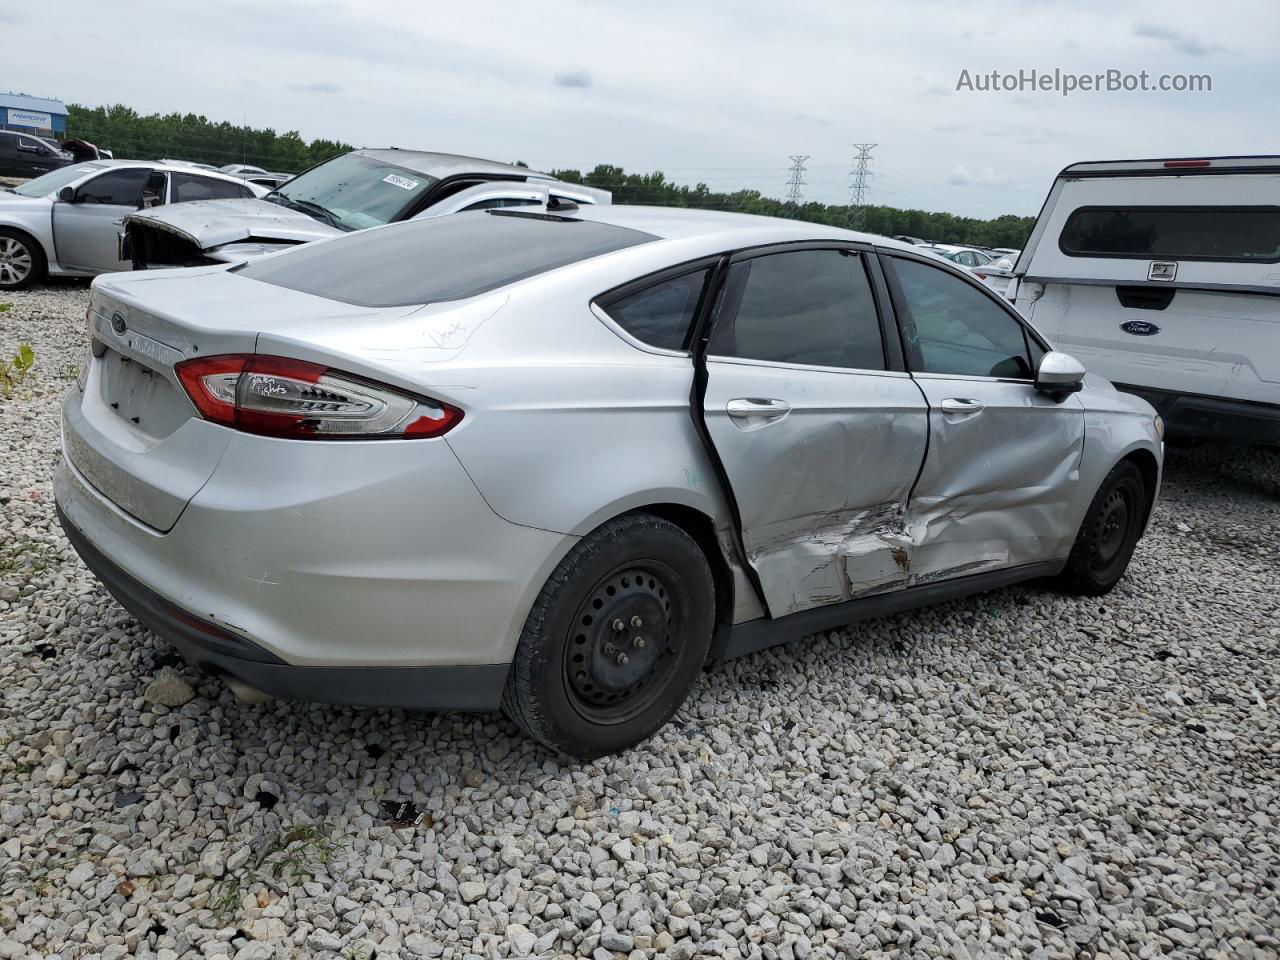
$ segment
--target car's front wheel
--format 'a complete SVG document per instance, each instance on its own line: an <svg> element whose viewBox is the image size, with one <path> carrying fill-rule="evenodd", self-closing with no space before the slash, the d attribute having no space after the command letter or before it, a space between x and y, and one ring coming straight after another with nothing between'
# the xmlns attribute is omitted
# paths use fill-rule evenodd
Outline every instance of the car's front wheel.
<svg viewBox="0 0 1280 960"><path fill-rule="evenodd" d="M1135 464L1126 460L1114 467L1101 484L1086 514L1062 577L1064 585L1073 592L1094 596L1108 593L1124 575L1145 525L1150 499L1143 476Z"/></svg>
<svg viewBox="0 0 1280 960"><path fill-rule="evenodd" d="M685 531L660 517L633 513L610 521L583 538L556 568L533 605L517 647L504 695L504 711L528 733L553 749L586 760L638 744L666 723L682 704L706 660L714 627L715 596L712 574L702 549Z"/></svg>
<svg viewBox="0 0 1280 960"><path fill-rule="evenodd" d="M46 267L45 256L39 245L28 236L18 231L0 228L0 290L10 291L23 289L38 281L44 274Z"/></svg>

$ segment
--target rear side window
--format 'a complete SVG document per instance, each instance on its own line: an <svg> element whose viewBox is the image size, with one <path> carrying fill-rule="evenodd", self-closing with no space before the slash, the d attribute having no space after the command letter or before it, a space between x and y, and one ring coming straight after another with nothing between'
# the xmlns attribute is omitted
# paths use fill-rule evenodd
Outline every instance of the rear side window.
<svg viewBox="0 0 1280 960"><path fill-rule="evenodd" d="M1060 249L1068 256L1152 259L1266 262L1280 262L1280 207L1274 206L1096 206L1079 208L1070 215L1059 238Z"/></svg>
<svg viewBox="0 0 1280 960"><path fill-rule="evenodd" d="M334 300L369 307L401 306L465 299L554 269L657 239L651 234L603 223L515 211L491 211L482 215L428 218L355 233L321 243L303 245L279 255L248 263L236 270L241 276Z"/></svg>
<svg viewBox="0 0 1280 960"><path fill-rule="evenodd" d="M185 173L175 172L171 174L172 184L173 202L186 202L199 200L240 198L248 195L248 191L241 184Z"/></svg>
<svg viewBox="0 0 1280 960"><path fill-rule="evenodd" d="M834 250L806 250L760 256L732 265L721 312L707 350L711 355L807 365L880 370L885 368L883 344L874 298L861 256Z"/></svg>
<svg viewBox="0 0 1280 960"><path fill-rule="evenodd" d="M643 289L609 301L602 305L606 313L627 333L644 343L656 347L673 350L681 350L687 347L688 335L705 285L711 271L710 266L677 277L665 279Z"/></svg>

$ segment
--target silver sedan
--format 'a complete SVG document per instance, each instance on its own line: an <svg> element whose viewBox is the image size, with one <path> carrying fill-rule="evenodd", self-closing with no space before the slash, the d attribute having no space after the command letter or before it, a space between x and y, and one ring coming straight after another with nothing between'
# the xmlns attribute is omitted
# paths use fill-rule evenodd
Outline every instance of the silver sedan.
<svg viewBox="0 0 1280 960"><path fill-rule="evenodd" d="M1150 406L1086 372L968 274L895 241L805 223L687 210L600 206L549 212L497 209L376 228L242 264L99 278L92 289L91 361L65 399L56 500L68 538L117 598L200 669L224 678L238 694L425 708L505 709L534 738L583 758L629 747L662 726L683 702L703 665L827 628L1034 578L1054 577L1079 594L1105 594L1122 576L1150 515L1162 472L1161 423Z"/></svg>
<svg viewBox="0 0 1280 960"><path fill-rule="evenodd" d="M261 197L269 190L219 172L198 169L182 162L97 160L63 167L20 185L0 191L0 290L21 289L48 276L93 276L99 273L132 269L132 261L119 256L119 237L125 216L140 209L196 200Z"/></svg>

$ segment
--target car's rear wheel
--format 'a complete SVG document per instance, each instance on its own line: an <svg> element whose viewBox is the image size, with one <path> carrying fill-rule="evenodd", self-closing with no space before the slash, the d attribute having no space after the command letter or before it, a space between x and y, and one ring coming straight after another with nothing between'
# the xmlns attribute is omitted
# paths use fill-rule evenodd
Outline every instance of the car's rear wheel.
<svg viewBox="0 0 1280 960"><path fill-rule="evenodd" d="M1131 461L1122 461L1107 475L1091 502L1062 576L1063 585L1074 592L1086 595L1101 595L1109 592L1124 575L1142 532L1148 511L1150 497L1140 470Z"/></svg>
<svg viewBox="0 0 1280 960"><path fill-rule="evenodd" d="M664 519L646 514L632 514L610 521L580 540L551 575L531 610L518 645L504 693L504 709L527 733L554 749L585 760L636 745L666 723L683 702L706 660L714 625L714 583L707 559L698 545L686 532Z"/></svg>
<svg viewBox="0 0 1280 960"><path fill-rule="evenodd" d="M42 278L47 266L44 254L38 243L25 234L14 230L0 229L0 290L10 291L24 289Z"/></svg>

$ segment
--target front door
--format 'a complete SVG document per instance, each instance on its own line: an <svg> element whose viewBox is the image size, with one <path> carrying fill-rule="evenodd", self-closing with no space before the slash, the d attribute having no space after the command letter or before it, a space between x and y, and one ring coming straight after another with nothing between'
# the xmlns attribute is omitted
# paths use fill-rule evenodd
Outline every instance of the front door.
<svg viewBox="0 0 1280 960"><path fill-rule="evenodd" d="M118 235L123 217L137 210L142 202L144 189L152 173L151 168L111 168L77 187L75 201L55 201L53 215L54 239L57 260L65 268L97 272L129 270L132 263L120 259L118 253Z"/></svg>
<svg viewBox="0 0 1280 960"><path fill-rule="evenodd" d="M875 297L863 253L831 248L785 250L740 257L730 266L707 348L707 381L703 406L705 423L736 500L747 558L758 577L770 615L774 617L899 587L906 581L908 562L900 529L908 495L925 455L928 412L920 390L906 373L888 368Z"/></svg>
<svg viewBox="0 0 1280 960"><path fill-rule="evenodd" d="M908 365L930 404L929 453L911 499L905 526L912 543L911 572L915 583L1060 558L1069 552L1074 535L1066 523L1075 494L1084 433L1083 406L1075 395L1058 401L1034 389L1035 369L1046 348L1037 336L994 297L967 280L917 259L883 257L903 332Z"/></svg>

